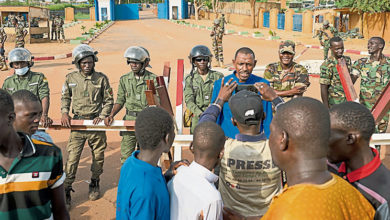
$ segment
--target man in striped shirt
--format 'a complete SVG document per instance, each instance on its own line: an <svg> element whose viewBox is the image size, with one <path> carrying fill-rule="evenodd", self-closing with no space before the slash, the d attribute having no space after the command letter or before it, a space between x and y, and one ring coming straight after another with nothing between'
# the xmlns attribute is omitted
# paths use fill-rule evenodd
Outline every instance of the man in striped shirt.
<svg viewBox="0 0 390 220"><path fill-rule="evenodd" d="M61 150L54 145L36 140L31 140L29 136L19 132L15 132L13 126L15 119L14 104L10 95L4 90L0 90L0 131L0 171L0 219L69 219L69 215L66 210L65 203L63 183L65 176L63 170L62 157Z"/></svg>

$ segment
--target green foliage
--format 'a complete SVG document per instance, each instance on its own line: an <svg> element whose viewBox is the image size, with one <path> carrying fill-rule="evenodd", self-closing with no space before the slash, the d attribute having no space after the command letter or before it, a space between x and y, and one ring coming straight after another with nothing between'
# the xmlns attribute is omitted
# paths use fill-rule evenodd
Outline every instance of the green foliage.
<svg viewBox="0 0 390 220"><path fill-rule="evenodd" d="M67 7L80 8L86 8L93 7L93 5L91 4L85 4L73 5L69 3L59 3L61 4L56 4L45 6L50 10L63 10Z"/></svg>
<svg viewBox="0 0 390 220"><path fill-rule="evenodd" d="M28 2L30 3L25 2L13 1L7 1L0 3L0 6L35 6L39 5L39 4Z"/></svg>
<svg viewBox="0 0 390 220"><path fill-rule="evenodd" d="M90 17L90 15L88 14L78 13L76 13L74 14L75 18L80 19L89 19Z"/></svg>
<svg viewBox="0 0 390 220"><path fill-rule="evenodd" d="M86 27L82 25L81 28L81 29L84 34Z"/></svg>
<svg viewBox="0 0 390 220"><path fill-rule="evenodd" d="M269 34L274 37L275 35L276 37L276 32L271 30L269 30Z"/></svg>
<svg viewBox="0 0 390 220"><path fill-rule="evenodd" d="M364 12L368 12L372 13L379 12L386 12L390 11L390 0L336 0L336 6L340 8L345 7L349 7L355 10L358 10Z"/></svg>
<svg viewBox="0 0 390 220"><path fill-rule="evenodd" d="M261 32L257 31L255 31L254 34L261 34Z"/></svg>

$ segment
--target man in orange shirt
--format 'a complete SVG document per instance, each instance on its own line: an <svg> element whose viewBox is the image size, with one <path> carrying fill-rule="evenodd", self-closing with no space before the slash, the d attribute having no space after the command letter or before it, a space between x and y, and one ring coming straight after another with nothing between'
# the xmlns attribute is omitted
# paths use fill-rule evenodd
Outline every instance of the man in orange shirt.
<svg viewBox="0 0 390 220"><path fill-rule="evenodd" d="M274 197L269 209L262 219L357 219L361 220L366 219L373 219L375 212L369 202L353 187L347 182L341 178L331 173L327 170L327 156L330 133L330 119L329 112L325 106L317 100L306 97L299 97L279 106L270 127L271 133L269 140L269 144L274 162L282 170L286 172L287 178L287 184L282 193ZM273 100L278 96L267 97L265 93L271 89L265 84L261 83L256 85L266 101Z"/></svg>

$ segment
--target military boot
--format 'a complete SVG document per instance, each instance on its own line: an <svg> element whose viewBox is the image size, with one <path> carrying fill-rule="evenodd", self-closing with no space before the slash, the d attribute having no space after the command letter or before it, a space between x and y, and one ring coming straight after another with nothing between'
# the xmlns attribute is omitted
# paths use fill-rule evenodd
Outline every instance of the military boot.
<svg viewBox="0 0 390 220"><path fill-rule="evenodd" d="M97 180L91 179L91 183L89 185L89 200L93 201L99 199L100 197L99 180Z"/></svg>
<svg viewBox="0 0 390 220"><path fill-rule="evenodd" d="M68 211L70 210L71 206L71 191L74 192L74 190L70 187L69 187L65 189L66 203L66 207Z"/></svg>

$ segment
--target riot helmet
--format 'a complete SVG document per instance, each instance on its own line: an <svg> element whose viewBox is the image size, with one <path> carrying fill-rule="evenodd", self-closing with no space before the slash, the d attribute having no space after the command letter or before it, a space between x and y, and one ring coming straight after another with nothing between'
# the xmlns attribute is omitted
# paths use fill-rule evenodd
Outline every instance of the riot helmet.
<svg viewBox="0 0 390 220"><path fill-rule="evenodd" d="M32 60L33 58L31 52L24 48L15 48L8 54L8 58L10 67L13 67L13 62L26 62L28 63L28 67L32 67L34 63Z"/></svg>
<svg viewBox="0 0 390 220"><path fill-rule="evenodd" d="M140 72L143 73L146 67L151 67L149 64L150 60L150 56L148 50L143 47L139 46L131 46L125 51L124 56L127 60L127 64L130 64L130 62L138 62L143 64L141 69Z"/></svg>
<svg viewBox="0 0 390 220"><path fill-rule="evenodd" d="M81 60L89 56L93 56L94 60L95 63L96 61L97 63L98 59L96 55L98 52L93 50L93 48L85 44L81 44L79 45L73 49L72 54L72 64L75 64L78 69L80 69L80 65L79 64Z"/></svg>

